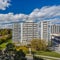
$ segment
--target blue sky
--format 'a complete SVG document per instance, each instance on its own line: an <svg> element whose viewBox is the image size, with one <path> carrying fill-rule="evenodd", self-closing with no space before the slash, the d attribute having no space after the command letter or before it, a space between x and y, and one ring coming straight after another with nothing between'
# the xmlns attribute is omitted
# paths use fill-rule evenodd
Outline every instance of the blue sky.
<svg viewBox="0 0 60 60"><path fill-rule="evenodd" d="M5 14L11 12L13 12L15 14L22 13L26 14L30 14L33 10L37 8L41 8L45 6L51 6L56 5L60 5L60 0L11 0L10 3L11 5L5 10L0 10L0 13L4 13Z"/></svg>
<svg viewBox="0 0 60 60"><path fill-rule="evenodd" d="M10 26L10 24L13 22L17 22L26 21L35 21L48 20L53 21L51 22L60 24L60 0L0 0L0 23L1 27L3 24L4 26L6 22L6 26L11 27ZM7 25L7 23L8 23L8 24ZM9 26L8 26L8 25L9 25Z"/></svg>

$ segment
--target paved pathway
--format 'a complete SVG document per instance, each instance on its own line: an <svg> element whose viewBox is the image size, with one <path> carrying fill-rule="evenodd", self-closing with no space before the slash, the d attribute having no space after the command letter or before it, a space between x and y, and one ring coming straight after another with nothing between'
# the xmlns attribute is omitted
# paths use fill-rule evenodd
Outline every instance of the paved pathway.
<svg viewBox="0 0 60 60"><path fill-rule="evenodd" d="M26 56L27 58L27 60L33 60L33 57L31 56Z"/></svg>
<svg viewBox="0 0 60 60"><path fill-rule="evenodd" d="M40 55L35 55L38 56L45 58L47 58L50 59L48 58L53 59L60 60L60 58L48 56Z"/></svg>
<svg viewBox="0 0 60 60"><path fill-rule="evenodd" d="M41 58L45 58L47 59L45 60L50 59L60 60L60 58L48 56L40 55L34 55L36 56L43 57ZM32 55L27 55L26 58L27 56L27 60L33 60L33 59Z"/></svg>

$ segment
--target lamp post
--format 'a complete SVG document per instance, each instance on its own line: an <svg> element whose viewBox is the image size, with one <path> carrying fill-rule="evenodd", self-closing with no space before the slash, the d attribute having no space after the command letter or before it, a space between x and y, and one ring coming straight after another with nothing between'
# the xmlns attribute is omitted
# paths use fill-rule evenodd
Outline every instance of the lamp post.
<svg viewBox="0 0 60 60"><path fill-rule="evenodd" d="M31 56L31 47L29 47L29 53Z"/></svg>

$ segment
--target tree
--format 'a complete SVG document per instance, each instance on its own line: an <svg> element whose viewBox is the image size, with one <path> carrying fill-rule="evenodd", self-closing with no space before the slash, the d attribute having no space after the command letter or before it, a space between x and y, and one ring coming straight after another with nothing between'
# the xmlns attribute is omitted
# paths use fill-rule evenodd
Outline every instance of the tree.
<svg viewBox="0 0 60 60"><path fill-rule="evenodd" d="M45 50L47 46L46 45L45 41L40 39L32 39L31 41L31 45L32 49L39 50Z"/></svg>
<svg viewBox="0 0 60 60"><path fill-rule="evenodd" d="M1 49L0 52L0 56L4 54L3 53Z"/></svg>
<svg viewBox="0 0 60 60"><path fill-rule="evenodd" d="M26 56L22 49L18 50L20 51L16 51L16 53L14 57L14 60L26 60L25 56Z"/></svg>
<svg viewBox="0 0 60 60"><path fill-rule="evenodd" d="M15 48L14 44L10 43L9 43L6 45L5 54L9 54L10 55L15 54L16 49Z"/></svg>
<svg viewBox="0 0 60 60"><path fill-rule="evenodd" d="M14 44L12 43L8 43L6 46L7 50L14 50L15 48Z"/></svg>

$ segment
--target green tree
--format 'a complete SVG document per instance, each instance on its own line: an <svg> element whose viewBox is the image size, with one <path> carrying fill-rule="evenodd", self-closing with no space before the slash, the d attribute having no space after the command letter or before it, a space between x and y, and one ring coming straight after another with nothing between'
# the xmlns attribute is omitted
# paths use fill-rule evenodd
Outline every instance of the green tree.
<svg viewBox="0 0 60 60"><path fill-rule="evenodd" d="M45 41L40 39L32 39L31 42L31 47L36 50L46 50L46 46L47 48Z"/></svg>
<svg viewBox="0 0 60 60"><path fill-rule="evenodd" d="M8 41L8 40L12 38L12 30L10 29L0 29L0 44L1 44Z"/></svg>
<svg viewBox="0 0 60 60"><path fill-rule="evenodd" d="M12 43L8 43L6 46L5 53L9 54L10 55L15 54L16 48L15 50L15 45Z"/></svg>
<svg viewBox="0 0 60 60"><path fill-rule="evenodd" d="M6 49L9 51L10 50L14 50L15 49L15 45L13 43L9 43L6 45Z"/></svg>
<svg viewBox="0 0 60 60"><path fill-rule="evenodd" d="M15 60L26 60L25 56L26 56L22 49L18 50L20 51L16 51L16 53L14 59Z"/></svg>

